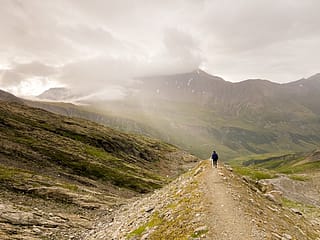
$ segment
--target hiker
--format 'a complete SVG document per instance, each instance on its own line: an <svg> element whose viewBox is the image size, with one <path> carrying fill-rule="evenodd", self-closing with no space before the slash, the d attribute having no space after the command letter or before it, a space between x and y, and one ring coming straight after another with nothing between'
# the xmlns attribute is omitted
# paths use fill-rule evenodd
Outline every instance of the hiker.
<svg viewBox="0 0 320 240"><path fill-rule="evenodd" d="M213 151L211 158L212 162L212 167L213 167L217 168L218 154L217 155L216 151Z"/></svg>

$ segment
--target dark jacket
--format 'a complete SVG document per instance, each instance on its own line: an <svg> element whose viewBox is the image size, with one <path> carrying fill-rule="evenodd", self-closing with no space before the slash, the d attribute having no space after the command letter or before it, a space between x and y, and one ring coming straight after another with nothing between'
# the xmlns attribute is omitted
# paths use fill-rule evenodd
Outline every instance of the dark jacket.
<svg viewBox="0 0 320 240"><path fill-rule="evenodd" d="M218 159L218 154L215 152L213 152L211 157L213 161L217 161Z"/></svg>

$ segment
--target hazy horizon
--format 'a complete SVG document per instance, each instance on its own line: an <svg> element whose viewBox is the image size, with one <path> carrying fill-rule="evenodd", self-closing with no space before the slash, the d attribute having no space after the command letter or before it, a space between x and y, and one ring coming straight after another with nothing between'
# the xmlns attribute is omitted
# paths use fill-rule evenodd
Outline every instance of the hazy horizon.
<svg viewBox="0 0 320 240"><path fill-rule="evenodd" d="M0 87L18 95L37 95L51 87L71 87L80 90L97 90L119 89L119 84L133 84L133 76L160 75L187 72L200 68L210 74L231 82L237 82L249 79L265 79L273 82L284 83L306 78L320 72L320 68L317 58L320 52L320 31L318 27L320 2L315 0L304 2L298 0L272 1L263 0L255 1L246 0L232 1L181 0L171 1L107 1L95 0L19 1L1 0L0 23L2 31L0 41Z"/></svg>

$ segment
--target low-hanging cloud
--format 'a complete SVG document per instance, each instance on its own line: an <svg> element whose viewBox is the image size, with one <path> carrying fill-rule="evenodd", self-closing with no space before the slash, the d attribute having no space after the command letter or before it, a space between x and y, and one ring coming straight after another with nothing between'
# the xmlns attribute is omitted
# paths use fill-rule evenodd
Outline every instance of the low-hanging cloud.
<svg viewBox="0 0 320 240"><path fill-rule="evenodd" d="M177 63L172 65L177 68L176 72L187 72L191 70L195 69L199 67L203 60L203 56L202 55L199 47L199 43L196 41L192 35L177 29L168 29L165 31L164 42L168 56Z"/></svg>
<svg viewBox="0 0 320 240"><path fill-rule="evenodd" d="M62 82L66 83L69 87L81 92L86 91L92 92L94 90L106 88L111 85L120 84L126 83L131 75L133 70L130 62L122 59L117 59L110 57L104 57L100 56L75 62L67 64L60 69L60 74L59 78Z"/></svg>
<svg viewBox="0 0 320 240"><path fill-rule="evenodd" d="M136 77L142 77L148 75L168 74L193 70L200 66L202 59L196 40L190 35L177 29L167 29L164 34L163 39L163 45L160 52L150 57L145 56L141 57L135 55L128 57L122 56L121 58L108 55L97 56L68 64L61 68L61 74L59 78L63 82L79 91L93 91L115 85L124 86L130 86Z"/></svg>

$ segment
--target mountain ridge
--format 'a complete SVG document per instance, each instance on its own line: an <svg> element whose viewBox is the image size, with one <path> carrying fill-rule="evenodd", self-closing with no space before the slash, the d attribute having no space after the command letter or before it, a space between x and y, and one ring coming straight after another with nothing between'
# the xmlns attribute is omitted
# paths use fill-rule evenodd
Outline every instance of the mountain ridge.
<svg viewBox="0 0 320 240"><path fill-rule="evenodd" d="M220 77L213 75L211 75L200 69L197 69L190 72L173 74L154 75L141 77L135 77L134 79L138 81L138 88L141 92L142 88L146 88L152 92L152 94L157 93L158 95L161 91L160 87L164 87L163 83L169 87L162 90L164 91L168 91L172 90L172 87L181 89L192 88L192 93L199 91L211 90L215 94L221 96L221 92L230 92L233 93L227 96L229 97L238 91L238 87L245 88L256 88L260 89L261 93L265 93L266 88L272 88L271 91L284 91L285 92L302 84L312 85L314 88L314 84L318 84L320 78L320 74L316 74L306 78L286 83L277 83L269 80L261 79L248 79L238 82L229 82ZM73 93L71 88L50 88L38 96L40 99L55 100L73 100L77 94ZM267 95L275 96L269 92L268 92ZM142 80L144 86L140 85ZM171 85L173 81L175 85ZM249 93L253 93L251 89ZM320 88L318 85L317 88Z"/></svg>

